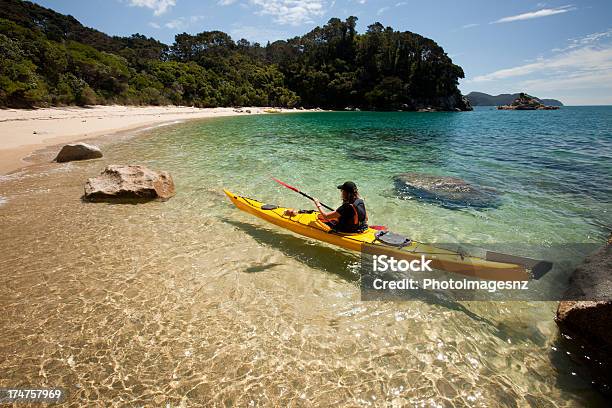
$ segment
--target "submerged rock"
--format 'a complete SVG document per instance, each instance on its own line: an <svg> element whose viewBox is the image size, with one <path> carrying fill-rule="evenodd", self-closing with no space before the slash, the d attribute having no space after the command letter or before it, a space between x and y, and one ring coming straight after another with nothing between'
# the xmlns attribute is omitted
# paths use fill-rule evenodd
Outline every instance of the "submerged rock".
<svg viewBox="0 0 612 408"><path fill-rule="evenodd" d="M612 393L612 245L612 234L606 244L599 250L589 256L573 273L570 279L570 287L565 295L565 300L559 303L555 320L561 331L565 334L564 341L565 345L578 352L571 354L587 367L593 379L595 385L601 390L608 393Z"/></svg>
<svg viewBox="0 0 612 408"><path fill-rule="evenodd" d="M165 171L159 172L154 171L143 166L135 165L108 165L99 176L88 179L85 185L85 192L83 199L90 201L147 201L155 199L165 200L170 198L175 195L175 187L171 175Z"/></svg>
<svg viewBox="0 0 612 408"><path fill-rule="evenodd" d="M62 148L55 159L56 162L65 162L81 160L86 160L104 157L99 147L85 143L77 143L75 144L68 144L62 147Z"/></svg>
<svg viewBox="0 0 612 408"><path fill-rule="evenodd" d="M498 194L495 190L481 187L477 187L464 180L454 177L436 175L419 173L406 173L397 175L393 178L396 192L401 198L415 198L427 202L431 202L446 208L454 209L470 207L483 208L499 206L499 199Z"/></svg>

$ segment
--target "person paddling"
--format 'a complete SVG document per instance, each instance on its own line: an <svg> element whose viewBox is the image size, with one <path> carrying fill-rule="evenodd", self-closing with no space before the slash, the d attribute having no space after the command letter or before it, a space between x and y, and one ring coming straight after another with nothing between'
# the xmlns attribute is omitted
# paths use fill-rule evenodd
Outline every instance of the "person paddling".
<svg viewBox="0 0 612 408"><path fill-rule="evenodd" d="M326 212L317 198L313 200L319 213L319 219L324 222L338 232L344 232L351 233L362 232L368 229L367 222L368 219L364 200L359 195L357 187L353 181L348 181L337 187L341 192L342 205L334 211Z"/></svg>

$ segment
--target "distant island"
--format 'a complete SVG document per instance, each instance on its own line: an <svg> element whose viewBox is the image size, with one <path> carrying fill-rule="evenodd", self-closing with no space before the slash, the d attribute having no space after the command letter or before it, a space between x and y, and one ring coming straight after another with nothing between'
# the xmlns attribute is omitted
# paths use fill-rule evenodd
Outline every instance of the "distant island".
<svg viewBox="0 0 612 408"><path fill-rule="evenodd" d="M479 92L471 92L466 96L472 106L490 106L511 105L520 95L520 93L510 94L502 94L495 96ZM542 104L548 106L564 106L561 101L553 99L540 99L536 97L532 97Z"/></svg>
<svg viewBox="0 0 612 408"><path fill-rule="evenodd" d="M518 97L510 104L497 106L497 110L556 110L560 108L559 106L555 106L545 105L538 99L525 93L520 93Z"/></svg>
<svg viewBox="0 0 612 408"><path fill-rule="evenodd" d="M454 63L435 41L408 31L401 32L377 23L369 25L364 33L356 33L357 17L349 17L343 21L336 18L302 36L261 45L244 39L236 41L222 31L205 31L197 34L179 33L171 46L139 34L127 37L111 36L84 26L73 17L64 15L30 2L15 0L0 0L0 47L4 56L0 61L0 107L21 107L108 104L139 105L179 105L201 107L258 106L380 110L471 110L469 104L458 89L458 80L464 77L463 69Z"/></svg>

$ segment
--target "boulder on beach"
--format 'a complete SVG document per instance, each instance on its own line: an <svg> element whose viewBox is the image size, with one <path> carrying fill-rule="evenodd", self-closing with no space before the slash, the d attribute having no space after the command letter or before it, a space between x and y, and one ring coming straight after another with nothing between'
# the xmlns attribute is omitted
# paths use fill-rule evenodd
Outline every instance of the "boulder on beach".
<svg viewBox="0 0 612 408"><path fill-rule="evenodd" d="M125 201L129 202L134 201L147 201L157 199L166 200L175 195L175 188L172 177L169 173L164 171L158 172L143 166L137 165L108 165L99 176L88 179L85 185L85 193L82 199L90 201Z"/></svg>
<svg viewBox="0 0 612 408"><path fill-rule="evenodd" d="M104 157L99 147L85 143L77 143L75 144L68 144L62 147L62 148L55 159L55 161L60 163L81 160L86 160Z"/></svg>
<svg viewBox="0 0 612 408"><path fill-rule="evenodd" d="M591 255L575 270L570 278L570 286L564 296L564 300L559 303L555 321L564 335L562 339L565 345L572 350L578 350L573 356L588 369L595 385L604 392L612 393L612 316L612 234L606 244L600 249Z"/></svg>
<svg viewBox="0 0 612 408"><path fill-rule="evenodd" d="M499 194L493 189L475 186L460 178L412 172L397 175L393 177L395 190L399 197L408 199L415 198L419 200L436 204L446 208L457 209L471 207L480 208L495 207L499 205Z"/></svg>

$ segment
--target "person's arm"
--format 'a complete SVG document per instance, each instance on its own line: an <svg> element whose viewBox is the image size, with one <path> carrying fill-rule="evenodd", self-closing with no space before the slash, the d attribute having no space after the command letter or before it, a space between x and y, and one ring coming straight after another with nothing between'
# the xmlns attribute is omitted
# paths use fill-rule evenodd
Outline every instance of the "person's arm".
<svg viewBox="0 0 612 408"><path fill-rule="evenodd" d="M313 199L315 206L324 220L328 221L337 220L340 218L340 214L336 211L334 211L326 212L321 205L321 204L318 199Z"/></svg>

